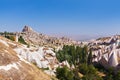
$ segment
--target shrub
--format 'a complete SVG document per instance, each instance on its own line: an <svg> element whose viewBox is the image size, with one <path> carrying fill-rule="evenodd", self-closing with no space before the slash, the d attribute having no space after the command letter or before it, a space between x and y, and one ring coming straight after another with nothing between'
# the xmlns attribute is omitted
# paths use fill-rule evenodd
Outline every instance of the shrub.
<svg viewBox="0 0 120 80"><path fill-rule="evenodd" d="M74 75L72 71L71 71L65 66L62 68L58 67L56 70L56 77L60 80L73 80Z"/></svg>
<svg viewBox="0 0 120 80"><path fill-rule="evenodd" d="M11 40L14 41L15 41L14 36L5 36L6 38Z"/></svg>
<svg viewBox="0 0 120 80"><path fill-rule="evenodd" d="M27 45L27 44L21 35L18 40L20 43Z"/></svg>

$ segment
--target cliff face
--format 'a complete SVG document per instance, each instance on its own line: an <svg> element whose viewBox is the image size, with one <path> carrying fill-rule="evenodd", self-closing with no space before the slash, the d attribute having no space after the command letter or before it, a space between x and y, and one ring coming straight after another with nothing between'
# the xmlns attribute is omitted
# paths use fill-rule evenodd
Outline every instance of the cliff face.
<svg viewBox="0 0 120 80"><path fill-rule="evenodd" d="M103 66L107 68L111 66L112 67L118 67L118 66L120 63L120 36L118 35L110 37L101 38L97 40L95 40L89 43L88 46L92 49L94 57L93 60L93 62L98 62L102 64Z"/></svg>
<svg viewBox="0 0 120 80"><path fill-rule="evenodd" d="M18 43L13 42L2 37L0 37L0 80L50 80L50 77L43 72L37 68L32 64L27 61L17 54L13 49L14 48L18 46L20 46L20 44Z"/></svg>

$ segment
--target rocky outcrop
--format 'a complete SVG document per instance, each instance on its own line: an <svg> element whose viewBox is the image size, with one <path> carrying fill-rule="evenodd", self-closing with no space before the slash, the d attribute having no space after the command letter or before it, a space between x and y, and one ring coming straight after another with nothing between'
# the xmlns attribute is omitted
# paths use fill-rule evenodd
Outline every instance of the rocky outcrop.
<svg viewBox="0 0 120 80"><path fill-rule="evenodd" d="M22 47L18 47L14 48L15 52L23 58L37 66L37 67L45 69L46 68L47 68L46 72L49 71L51 71L51 74L49 75L54 75L55 77L55 71L56 69L59 65L59 63L56 58L56 54L53 52L51 48L40 47L36 48L37 47L31 47L29 48L21 46Z"/></svg>
<svg viewBox="0 0 120 80"><path fill-rule="evenodd" d="M118 65L118 57L116 52L114 51L111 55L108 62L110 66L115 67Z"/></svg>
<svg viewBox="0 0 120 80"><path fill-rule="evenodd" d="M119 61L120 55L119 57L120 53L120 36L118 35L115 36L103 38L98 39L93 41L94 42L90 42L88 45L90 49L91 48L93 52L93 54L92 52L93 56L96 56L93 58L93 62L97 62L102 64L105 68L111 67L115 67L116 68L120 63L120 59Z"/></svg>
<svg viewBox="0 0 120 80"><path fill-rule="evenodd" d="M13 50L13 48L17 47L15 46L20 46L20 44L15 42L10 41L2 37L0 37L0 80L50 80L50 77L36 67L35 66L24 59Z"/></svg>
<svg viewBox="0 0 120 80"><path fill-rule="evenodd" d="M1 40L0 38L0 43L3 43L1 44L0 45L4 44L3 45L3 46L0 47L5 47L5 51L7 52L6 46L7 47L9 48L9 51L13 51L10 53L12 54L13 52L16 57L13 57L7 54L3 54L1 51L2 54L0 54L6 56L4 59L1 55L0 58L2 62L2 63L6 64L11 62L12 63L17 60L18 60L17 63L19 60L19 59L23 61L27 64L29 65L29 64L33 66L33 65L37 67L36 70L38 70L38 68L41 69L43 69L45 73L46 73L52 76L55 76L56 69L59 65L59 67L61 66L65 66L65 65L69 67L70 67L67 61L61 63L57 60L56 55L57 54L53 52L53 48L43 47L38 46L38 47L33 46L27 47L29 46L25 45L15 42L13 42L4 38L2 38L6 40ZM16 64L13 64L13 68L14 66L17 70L19 68L15 66L19 64L19 63ZM25 65L24 68L26 68ZM37 80L42 80L40 79L39 79ZM22 65L21 63L20 65ZM47 80L49 80L48 78Z"/></svg>
<svg viewBox="0 0 120 80"><path fill-rule="evenodd" d="M45 46L52 47L56 47L66 45L79 45L80 43L80 42L72 40L68 38L63 37L61 38L53 37L45 35L41 33L39 33L33 30L31 27L25 26L22 31L22 32L18 34L21 35L25 40L28 44L32 45Z"/></svg>
<svg viewBox="0 0 120 80"><path fill-rule="evenodd" d="M24 26L23 30L21 31L24 32L33 32L32 28L27 26Z"/></svg>

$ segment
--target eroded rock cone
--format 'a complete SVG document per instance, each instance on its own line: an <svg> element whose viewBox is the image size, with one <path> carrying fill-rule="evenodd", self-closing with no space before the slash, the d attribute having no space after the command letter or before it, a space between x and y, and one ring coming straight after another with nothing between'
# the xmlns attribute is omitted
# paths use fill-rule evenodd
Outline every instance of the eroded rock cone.
<svg viewBox="0 0 120 80"><path fill-rule="evenodd" d="M30 27L26 26L25 25L22 31L23 32L32 32L34 30Z"/></svg>

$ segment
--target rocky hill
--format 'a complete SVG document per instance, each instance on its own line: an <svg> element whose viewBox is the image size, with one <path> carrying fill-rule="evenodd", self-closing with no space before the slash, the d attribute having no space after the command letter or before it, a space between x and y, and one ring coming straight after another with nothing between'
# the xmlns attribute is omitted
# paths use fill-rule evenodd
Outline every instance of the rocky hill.
<svg viewBox="0 0 120 80"><path fill-rule="evenodd" d="M72 40L68 38L63 37L61 38L53 37L45 35L41 33L39 33L33 30L31 27L25 26L22 31L19 35L21 35L25 40L28 44L33 45L43 46L56 47L66 45L79 45L80 43L80 42Z"/></svg>
<svg viewBox="0 0 120 80"><path fill-rule="evenodd" d="M39 69L29 62L24 59L18 54L14 51L14 49L25 45L18 44L20 43L13 42L9 40L2 37L0 37L0 80L49 80L51 79L50 76L49 76Z"/></svg>
<svg viewBox="0 0 120 80"><path fill-rule="evenodd" d="M100 38L91 42L89 42L88 46L92 49L93 53L92 52L93 56L93 62L97 62L101 64L106 68L111 67L119 68L120 60L120 36L118 35L114 35L116 36L108 37Z"/></svg>
<svg viewBox="0 0 120 80"><path fill-rule="evenodd" d="M56 53L52 52L54 51L54 48L58 48L63 46L64 45L79 45L79 43L78 42L64 37L60 38L52 37L45 35L42 34L35 31L31 28L27 26L25 26L23 30L21 31L23 32L15 33L16 32L11 33L9 32L1 33L2 35L0 36L3 36L10 39L10 40L8 40L2 37L0 38L4 40L1 40L1 42L5 44L3 45L10 46L10 49L8 49L13 51L15 55L17 55L18 59L20 56L20 60L23 60L28 63L37 67L37 69L42 69L43 71L51 76L55 76L56 69L59 65L59 67L62 66L66 65L66 66L70 67L70 66L67 61L63 61L62 63L59 62L56 57ZM24 39L27 44L28 45L21 44L18 42L16 42L20 40L15 40L16 38L20 38L22 36L23 40ZM42 79L42 76L41 79L37 79L38 80L42 80L46 79L44 80L50 80L45 78L44 79L44 75ZM12 40L14 41L9 41L11 40L11 37L13 37ZM45 77L47 76L45 73ZM26 67L23 68L26 69ZM38 75L34 76L37 77L37 76ZM49 75L48 78L50 78ZM23 72L22 70L21 73ZM37 74L39 75L38 72ZM11 59L13 59L12 57ZM16 70L15 72L17 72ZM26 72L25 74L27 74ZM34 80L33 78L32 80ZM42 72L41 73L42 75ZM19 76L19 73L18 74Z"/></svg>
<svg viewBox="0 0 120 80"><path fill-rule="evenodd" d="M23 32L8 34L11 35L18 36L18 39L21 35L25 41L26 43L27 41L27 45L25 45L15 42L8 40L2 37L0 37L0 59L0 79L6 78L4 79L8 79L11 77L16 79L16 76L19 76L19 79L21 80L21 77L22 76L26 77L26 79L29 80L48 80L51 78L45 74L46 73L52 76L55 76L56 68L59 66L67 65L69 68L70 66L67 61L63 61L62 63L59 62L56 57L56 53L54 53L54 48L58 48L63 46L64 45L76 45L80 46L83 45L81 44L89 46L87 47L92 50L92 61L96 63L100 63L102 65L106 68L113 67L117 69L119 69L120 67L120 35L116 35L111 37L107 37L96 39L98 40L93 40L89 42L78 42L64 37L60 38L53 37L42 34L35 31L31 28L27 26L25 26L22 31ZM39 68L44 70L44 73L38 69ZM13 75L9 73L14 73L17 75ZM22 73L23 72L25 72L25 74L21 75ZM41 75L40 78L39 79L39 75ZM34 67L37 66L38 68ZM30 77L28 77L29 75L30 75ZM31 76L35 76L33 77L31 77ZM15 72L10 72L13 71ZM43 77L41 77L42 76L43 74ZM24 78L22 79L23 80L24 80ZM20 72L19 70L20 68ZM4 34L3 35L4 37ZM31 46L28 46L29 45ZM7 54L4 54L5 53Z"/></svg>

